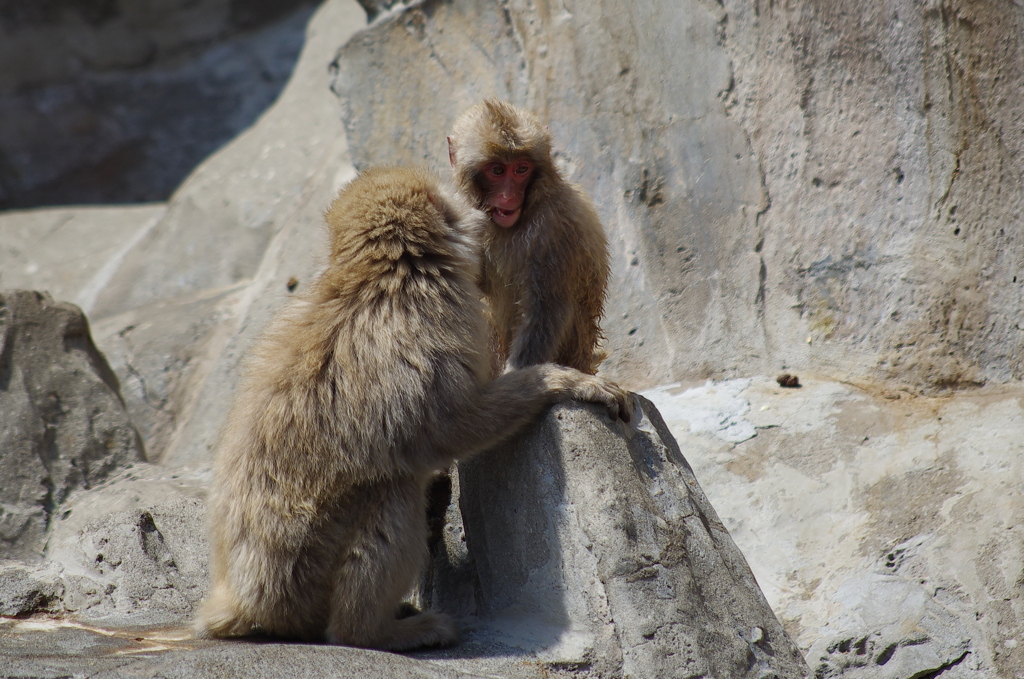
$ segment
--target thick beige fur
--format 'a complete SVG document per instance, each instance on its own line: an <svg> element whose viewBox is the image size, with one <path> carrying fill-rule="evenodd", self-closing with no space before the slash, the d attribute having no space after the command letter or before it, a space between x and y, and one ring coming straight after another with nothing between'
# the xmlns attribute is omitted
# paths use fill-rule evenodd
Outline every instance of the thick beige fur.
<svg viewBox="0 0 1024 679"><path fill-rule="evenodd" d="M459 191L476 206L483 208L484 192L480 174L484 165L493 161L512 161L523 156L531 160L535 168L533 180L527 189L520 219L512 228L503 228L488 220L483 233L484 255L481 285L490 306L494 328L493 346L498 364L518 368L552 361L593 374L606 355L599 346L603 337L600 326L609 273L607 237L594 206L581 188L562 179L551 158L551 136L532 113L500 100L487 100L467 110L455 122L448 142Z"/></svg>
<svg viewBox="0 0 1024 679"><path fill-rule="evenodd" d="M626 394L607 381L556 365L535 366L488 381L487 330L478 287L479 265L477 236L485 216L445 192L433 174L415 170L392 168L367 171L340 194L326 214L332 249L326 270L276 317L254 348L220 442L209 506L212 590L194 625L199 637L231 637L258 633L285 638L397 650L454 643L458 630L446 616L429 610L401 617L401 601L416 582L426 553L425 487L435 471L494 444L536 416L549 402L572 397L604 403L613 416L629 417Z"/></svg>

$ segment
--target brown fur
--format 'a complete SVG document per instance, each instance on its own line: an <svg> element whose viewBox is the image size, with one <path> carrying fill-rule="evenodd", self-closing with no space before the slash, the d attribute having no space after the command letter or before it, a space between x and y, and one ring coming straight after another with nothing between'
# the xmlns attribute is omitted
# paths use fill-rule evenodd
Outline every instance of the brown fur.
<svg viewBox="0 0 1024 679"><path fill-rule="evenodd" d="M476 283L479 267L475 237L484 215L446 196L432 173L394 168L367 171L338 196L326 215L331 242L329 265L305 293L278 315L255 347L221 438L209 504L212 590L194 625L199 637L227 637L261 633L277 637L397 650L452 643L457 635L451 619L431 611L409 613L400 603L416 581L426 553L425 488L435 471L492 445L535 417L546 404L571 396L604 403L613 415L630 416L625 393L607 382L560 366L536 366L487 381L486 325Z"/></svg>
<svg viewBox="0 0 1024 679"><path fill-rule="evenodd" d="M489 220L483 232L484 256L481 286L490 305L495 336L493 342L498 362L516 368L553 361L593 375L605 354L599 347L602 336L600 325L609 273L607 238L595 208L581 188L562 179L552 161L550 135L530 113L502 101L488 100L465 111L455 123L448 143L459 191L481 209L485 191L479 174L485 163L527 157L535 164L535 174L526 194L520 218L512 228L499 227Z"/></svg>

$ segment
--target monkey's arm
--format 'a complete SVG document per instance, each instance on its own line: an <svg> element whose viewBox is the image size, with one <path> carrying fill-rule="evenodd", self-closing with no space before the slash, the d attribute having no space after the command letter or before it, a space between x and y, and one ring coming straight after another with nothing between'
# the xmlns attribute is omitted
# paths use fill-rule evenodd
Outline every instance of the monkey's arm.
<svg viewBox="0 0 1024 679"><path fill-rule="evenodd" d="M570 325L572 305L567 295L567 286L560 279L562 264L559 257L548 253L529 263L530 268L522 320L517 329L512 342L508 363L511 368L522 368L554 361Z"/></svg>
<svg viewBox="0 0 1024 679"><path fill-rule="evenodd" d="M604 405L612 419L630 420L632 409L632 396L616 384L603 378L582 373L572 368L551 364L543 364L508 372L482 385L468 396L459 412L450 417L436 443L442 465L456 459L464 459L505 439L537 417L543 409L554 402L571 399L587 401Z"/></svg>

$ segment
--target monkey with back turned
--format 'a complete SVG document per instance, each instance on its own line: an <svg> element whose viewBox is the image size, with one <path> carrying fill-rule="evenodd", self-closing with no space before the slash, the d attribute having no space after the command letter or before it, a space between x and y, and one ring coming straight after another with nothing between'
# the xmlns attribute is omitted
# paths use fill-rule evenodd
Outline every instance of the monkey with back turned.
<svg viewBox="0 0 1024 679"><path fill-rule="evenodd" d="M425 490L435 471L499 442L558 399L577 398L605 404L612 417L630 418L628 396L613 383L560 365L535 365L488 380L487 323L480 298L477 236L485 216L444 190L432 173L394 168L366 171L338 196L325 216L331 241L329 263L321 275L274 319L252 351L242 383L220 439L209 503L212 588L194 623L198 637L232 637L259 633L282 638L397 650L453 643L458 633L451 619L431 610L405 615L401 602L417 579L427 551Z"/></svg>
<svg viewBox="0 0 1024 679"><path fill-rule="evenodd" d="M551 137L533 114L500 100L487 100L465 111L456 121L448 138L449 156L460 192L490 217L484 229L484 250L481 286L490 306L494 333L493 344L497 362L513 369L552 361L593 375L605 354L598 346L602 336L600 325L609 272L607 239L595 208L581 188L562 179L551 157Z"/></svg>

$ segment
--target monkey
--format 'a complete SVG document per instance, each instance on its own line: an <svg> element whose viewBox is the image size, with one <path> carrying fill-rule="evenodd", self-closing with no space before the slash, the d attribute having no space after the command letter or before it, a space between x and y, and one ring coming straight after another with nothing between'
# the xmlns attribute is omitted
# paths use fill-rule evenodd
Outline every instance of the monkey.
<svg viewBox="0 0 1024 679"><path fill-rule="evenodd" d="M551 403L572 398L602 403L613 418L630 418L626 393L607 380L554 364L532 366L490 379L486 317L479 287L479 232L486 217L440 183L437 174L417 169L381 168L365 171L340 192L325 214L330 247L325 268L268 325L247 356L247 365L218 443L209 507L211 590L193 623L197 637L221 638L253 635L399 651L456 643L455 621L435 610L412 610L401 602L417 581L427 551L426 488L436 471L494 445L529 422Z"/></svg>
<svg viewBox="0 0 1024 679"><path fill-rule="evenodd" d="M481 284L492 314L495 362L517 368L554 361L592 375L606 355L599 345L603 337L600 325L609 273L607 235L591 201L581 188L565 180L555 167L551 153L552 137L533 114L501 100L489 99L470 108L457 118L448 139L449 158L460 192L490 217L484 230L484 257Z"/></svg>

